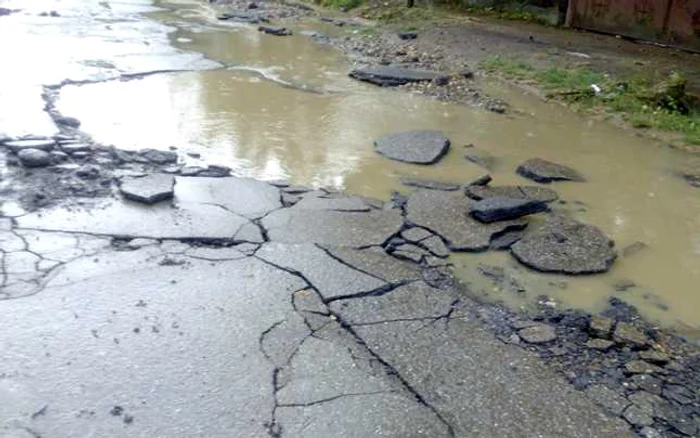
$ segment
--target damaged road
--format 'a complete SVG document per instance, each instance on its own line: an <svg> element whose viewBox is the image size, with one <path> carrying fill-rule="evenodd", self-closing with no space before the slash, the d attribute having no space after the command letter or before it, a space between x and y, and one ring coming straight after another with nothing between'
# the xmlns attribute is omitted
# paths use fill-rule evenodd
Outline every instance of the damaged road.
<svg viewBox="0 0 700 438"><path fill-rule="evenodd" d="M588 342L591 319L575 326L559 314L547 314L534 323L470 299L467 288L453 279L447 258L451 251L484 251L505 237L519 240L529 224L524 218L487 225L465 214L474 200L512 189L483 186L443 191L417 190L406 199L388 202L291 184L235 177L226 166L188 167L178 150L127 151L94 142L80 130L80 122L54 109L60 84L132 78L167 71L218 68L198 55L169 50L166 27L141 18L140 13L153 10L148 0L124 3L71 1L53 14L50 1L21 7L13 26L23 27L38 21L71 28L87 13L96 26L126 27L123 41L105 41L118 49L91 60L91 47L84 47L55 75L25 78L17 92L33 104L21 111L0 111L0 154L3 174L0 216L0 329L4 359L0 380L0 435L15 437L133 436L138 437L326 437L331 436L522 437L626 437L650 428L691 435L697 431L695 385L686 393L669 379L660 384L669 401L661 415L639 401L641 391L622 389L621 369L670 377L672 363L690 373L694 363L661 361L647 334L619 315L612 315L607 328L595 330L597 344L620 350L621 363L606 364L609 380L589 378L590 385L572 385L564 359L550 367L543 352L571 348L557 357L570 359L581 353L571 346ZM19 155L22 149L39 150L50 157L42 166L30 167ZM523 197L555 199L557 193L517 189ZM148 44L128 38L143 33L154 37ZM13 88L3 84L0 96L12 98ZM610 397L625 409L608 410Z"/></svg>

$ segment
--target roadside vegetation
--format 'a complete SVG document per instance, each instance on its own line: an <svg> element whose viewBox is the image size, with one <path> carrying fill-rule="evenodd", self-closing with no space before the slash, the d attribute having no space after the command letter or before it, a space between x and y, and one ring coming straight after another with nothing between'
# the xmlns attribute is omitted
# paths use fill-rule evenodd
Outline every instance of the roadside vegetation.
<svg viewBox="0 0 700 438"><path fill-rule="evenodd" d="M694 98L685 93L686 81L680 74L672 73L668 77L652 79L642 76L621 79L586 68L538 68L524 61L496 56L488 58L481 63L481 69L509 80L531 83L543 89L548 97L565 101L577 109L603 111L617 115L634 127L638 128L680 133L684 141L690 144L700 145L700 112Z"/></svg>

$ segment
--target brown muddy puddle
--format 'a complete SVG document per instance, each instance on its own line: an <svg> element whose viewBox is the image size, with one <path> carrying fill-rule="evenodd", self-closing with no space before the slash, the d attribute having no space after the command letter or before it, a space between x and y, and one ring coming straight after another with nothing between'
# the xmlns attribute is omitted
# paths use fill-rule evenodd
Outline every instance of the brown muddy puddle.
<svg viewBox="0 0 700 438"><path fill-rule="evenodd" d="M618 296L640 307L645 315L667 325L700 327L700 190L688 185L673 173L687 164L688 157L651 141L635 137L606 123L584 120L562 108L510 90L501 91L518 113L505 116L357 83L345 76L350 68L340 53L300 35L284 38L262 35L251 26L216 27L212 11L197 8L159 17L179 25L180 29L171 35L173 43L182 49L198 51L230 67L223 70L156 75L127 82L111 82L63 89L57 106L63 114L80 118L83 129L98 141L124 148L170 147L201 153L203 161L231 166L237 174L267 179L285 178L299 184L331 187L387 200L392 190L406 191L397 180L403 175L465 183L484 173L483 169L464 159L464 145L472 144L498 158L497 165L491 172L495 184L528 184L513 171L523 161L536 156L571 166L588 176L589 182L552 184L566 203L554 207L571 212L574 217L599 227L617 242L618 251L638 241L648 247L630 256L620 257L609 274L577 278L536 273L518 265L508 253L460 254L452 257L457 274L473 287L474 293L518 307L532 305L538 295L549 295L563 305L599 310L609 296ZM451 152L436 166L417 166L390 161L373 152L373 139L391 132L418 128L440 129L453 141ZM494 283L479 272L480 264L501 265L507 278L513 278L520 287ZM637 284L620 293L614 286L623 280Z"/></svg>

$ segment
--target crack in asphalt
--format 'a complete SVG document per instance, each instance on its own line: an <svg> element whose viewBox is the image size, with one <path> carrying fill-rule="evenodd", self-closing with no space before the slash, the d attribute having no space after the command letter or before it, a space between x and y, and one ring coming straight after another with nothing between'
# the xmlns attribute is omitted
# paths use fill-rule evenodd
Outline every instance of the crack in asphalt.
<svg viewBox="0 0 700 438"><path fill-rule="evenodd" d="M401 374L396 368L369 347L363 338L356 332L352 326L348 323L338 314L327 308L328 312L333 319L338 322L341 328L352 337L356 344L367 351L377 363L381 364L387 376L395 379L398 384L413 397L415 401L429 410L447 429L449 436L454 437L455 435L454 428L437 409L428 402ZM267 423L268 434L274 438L281 438L283 432L281 425L277 422L276 411L279 406L277 396L277 392L280 388L279 383L279 376L280 368L276 368L273 372L273 380L274 398L275 406L272 413L270 422ZM280 266L257 256L253 256L257 259L275 268L288 273L302 280L307 286L303 289L311 290L318 295L318 296L327 307L328 302L324 301L320 292L303 273L294 269ZM269 332L274 329L275 324L265 332ZM355 295L348 298L362 298ZM452 309L446 314L451 315ZM278 321L277 325L282 323ZM367 296L366 292L363 296Z"/></svg>

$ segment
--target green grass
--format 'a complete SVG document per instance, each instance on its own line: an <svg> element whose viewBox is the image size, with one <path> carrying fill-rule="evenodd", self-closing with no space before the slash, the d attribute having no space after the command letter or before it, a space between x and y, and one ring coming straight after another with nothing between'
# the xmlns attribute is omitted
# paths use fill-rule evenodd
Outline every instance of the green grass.
<svg viewBox="0 0 700 438"><path fill-rule="evenodd" d="M486 16L506 20L530 22L545 25L553 25L547 18L532 12L524 10L516 5L506 6L500 8L474 5L461 5L464 1L451 5L455 11L476 15Z"/></svg>
<svg viewBox="0 0 700 438"><path fill-rule="evenodd" d="M324 7L335 9L349 10L357 8L363 4L363 0L321 0L320 4Z"/></svg>
<svg viewBox="0 0 700 438"><path fill-rule="evenodd" d="M667 107L656 106L650 98L656 88L656 83L641 77L635 77L623 82L602 73L586 68L557 68L539 69L521 60L496 56L486 59L481 64L482 70L513 80L527 81L538 85L548 92L548 96L566 101L578 108L589 109L594 108L621 115L623 119L635 128L650 129L679 133L684 137L684 141L690 144L700 145L700 114L697 110L684 114ZM595 93L592 88L594 84L601 88L603 92Z"/></svg>

